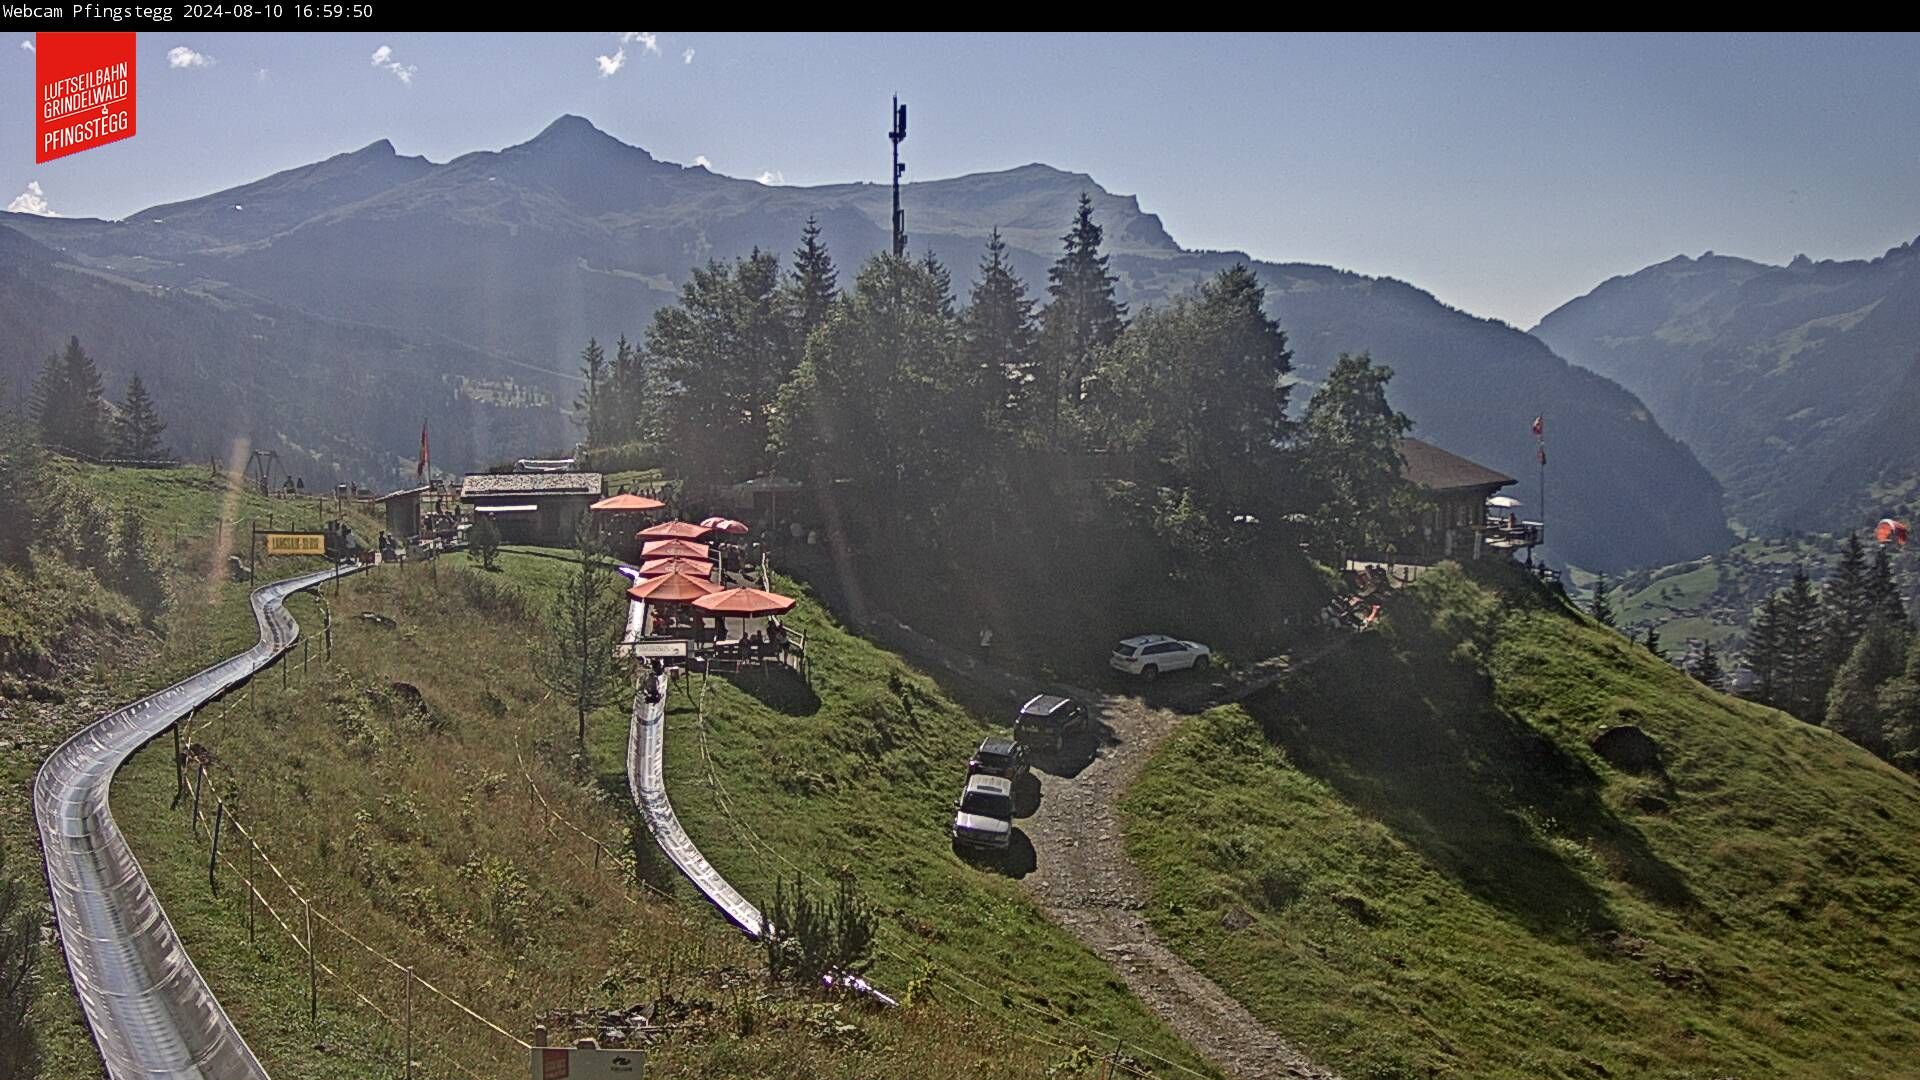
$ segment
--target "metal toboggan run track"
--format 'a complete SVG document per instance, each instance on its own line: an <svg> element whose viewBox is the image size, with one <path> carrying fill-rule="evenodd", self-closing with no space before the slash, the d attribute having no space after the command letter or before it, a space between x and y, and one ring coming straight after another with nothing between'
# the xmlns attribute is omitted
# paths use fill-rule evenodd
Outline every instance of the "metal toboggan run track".
<svg viewBox="0 0 1920 1080"><path fill-rule="evenodd" d="M110 713L64 742L43 764L34 783L34 806L53 904L71 978L111 1080L266 1080L268 1075L192 963L111 814L107 793L116 770L137 750L193 710L253 676L298 640L299 625L283 607L284 598L357 568L311 573L259 587L250 596L261 639L255 646L151 696Z"/></svg>

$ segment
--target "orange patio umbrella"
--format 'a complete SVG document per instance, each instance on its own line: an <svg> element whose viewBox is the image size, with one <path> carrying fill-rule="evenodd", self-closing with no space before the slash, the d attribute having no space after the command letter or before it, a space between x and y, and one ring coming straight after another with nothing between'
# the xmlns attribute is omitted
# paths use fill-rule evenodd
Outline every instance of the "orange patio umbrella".
<svg viewBox="0 0 1920 1080"><path fill-rule="evenodd" d="M710 560L710 550L706 545L678 539L653 540L644 544L642 550L642 561L670 558L685 558L703 560Z"/></svg>
<svg viewBox="0 0 1920 1080"><path fill-rule="evenodd" d="M700 539L712 532L710 528L675 520L659 523L640 530L636 534L636 538L644 541L651 540L676 540L691 541Z"/></svg>
<svg viewBox="0 0 1920 1080"><path fill-rule="evenodd" d="M594 512L641 512L662 509L665 505L662 501L635 494L626 493L612 496L591 504L588 509Z"/></svg>
<svg viewBox="0 0 1920 1080"><path fill-rule="evenodd" d="M671 573L680 573L703 578L711 576L713 565L710 561L687 558L660 558L643 563L638 572L640 577L649 578Z"/></svg>
<svg viewBox="0 0 1920 1080"><path fill-rule="evenodd" d="M695 607L706 613L735 618L749 618L786 613L798 603L796 599L753 588L735 588L721 591L714 591L693 601Z"/></svg>
<svg viewBox="0 0 1920 1080"><path fill-rule="evenodd" d="M717 591L718 587L703 579L679 573L671 573L646 580L627 590L627 595L631 598L653 604L682 604L689 603Z"/></svg>

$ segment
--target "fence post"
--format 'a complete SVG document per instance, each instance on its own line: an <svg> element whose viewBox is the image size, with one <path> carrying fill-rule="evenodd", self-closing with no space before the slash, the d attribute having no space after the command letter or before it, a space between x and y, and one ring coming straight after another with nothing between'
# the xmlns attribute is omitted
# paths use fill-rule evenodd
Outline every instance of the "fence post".
<svg viewBox="0 0 1920 1080"><path fill-rule="evenodd" d="M183 799L185 787L184 770L184 755L181 736L180 724L176 722L173 726L173 743L176 766L176 791L169 809L177 809Z"/></svg>
<svg viewBox="0 0 1920 1080"><path fill-rule="evenodd" d="M254 874L255 855L257 846L251 836L247 836L248 846L248 862L246 874L247 900L247 925L250 945L255 943L255 897Z"/></svg>
<svg viewBox="0 0 1920 1080"><path fill-rule="evenodd" d="M413 1073L413 1007L415 975L413 966L409 966L406 970L407 982L405 1000L405 1075L407 1080L411 1080Z"/></svg>
<svg viewBox="0 0 1920 1080"><path fill-rule="evenodd" d="M308 676L310 665L310 639L302 637L303 663L303 680Z"/></svg>
<svg viewBox="0 0 1920 1080"><path fill-rule="evenodd" d="M311 900L304 900L306 948L308 958L308 970L310 989L309 1005L310 1023L317 1022L317 985L311 905Z"/></svg>
<svg viewBox="0 0 1920 1080"><path fill-rule="evenodd" d="M288 688L288 665L284 653L279 662L280 669L282 673L282 686L283 694Z"/></svg>
<svg viewBox="0 0 1920 1080"><path fill-rule="evenodd" d="M204 786L206 764L204 760L199 763L196 780L194 784L191 822L194 834L198 836L198 826L201 792Z"/></svg>
<svg viewBox="0 0 1920 1080"><path fill-rule="evenodd" d="M217 870L218 850L224 815L224 800L217 800L216 811L212 831L212 841L210 849L208 876L211 894L218 897Z"/></svg>

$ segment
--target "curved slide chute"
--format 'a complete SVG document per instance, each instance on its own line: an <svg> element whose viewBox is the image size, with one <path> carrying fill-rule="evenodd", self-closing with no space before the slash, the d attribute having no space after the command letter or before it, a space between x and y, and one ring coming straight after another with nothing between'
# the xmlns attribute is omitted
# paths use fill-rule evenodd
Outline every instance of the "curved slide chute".
<svg viewBox="0 0 1920 1080"><path fill-rule="evenodd" d="M360 569L356 566L315 572L261 586L250 597L260 636L257 645L148 697L110 713L72 736L47 758L35 779L34 804L51 894L70 975L111 1080L266 1080L268 1075L192 963L111 814L107 794L115 771L137 750L193 710L252 677L298 640L299 626L282 604L287 596Z"/></svg>

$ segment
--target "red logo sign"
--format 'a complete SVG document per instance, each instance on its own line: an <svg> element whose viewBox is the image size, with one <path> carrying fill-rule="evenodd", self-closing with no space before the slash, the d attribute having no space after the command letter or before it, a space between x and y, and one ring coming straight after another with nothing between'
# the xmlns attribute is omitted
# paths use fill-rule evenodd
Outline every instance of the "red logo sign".
<svg viewBox="0 0 1920 1080"><path fill-rule="evenodd" d="M130 32L43 32L36 35L36 161L41 163L135 135L135 34Z"/></svg>

